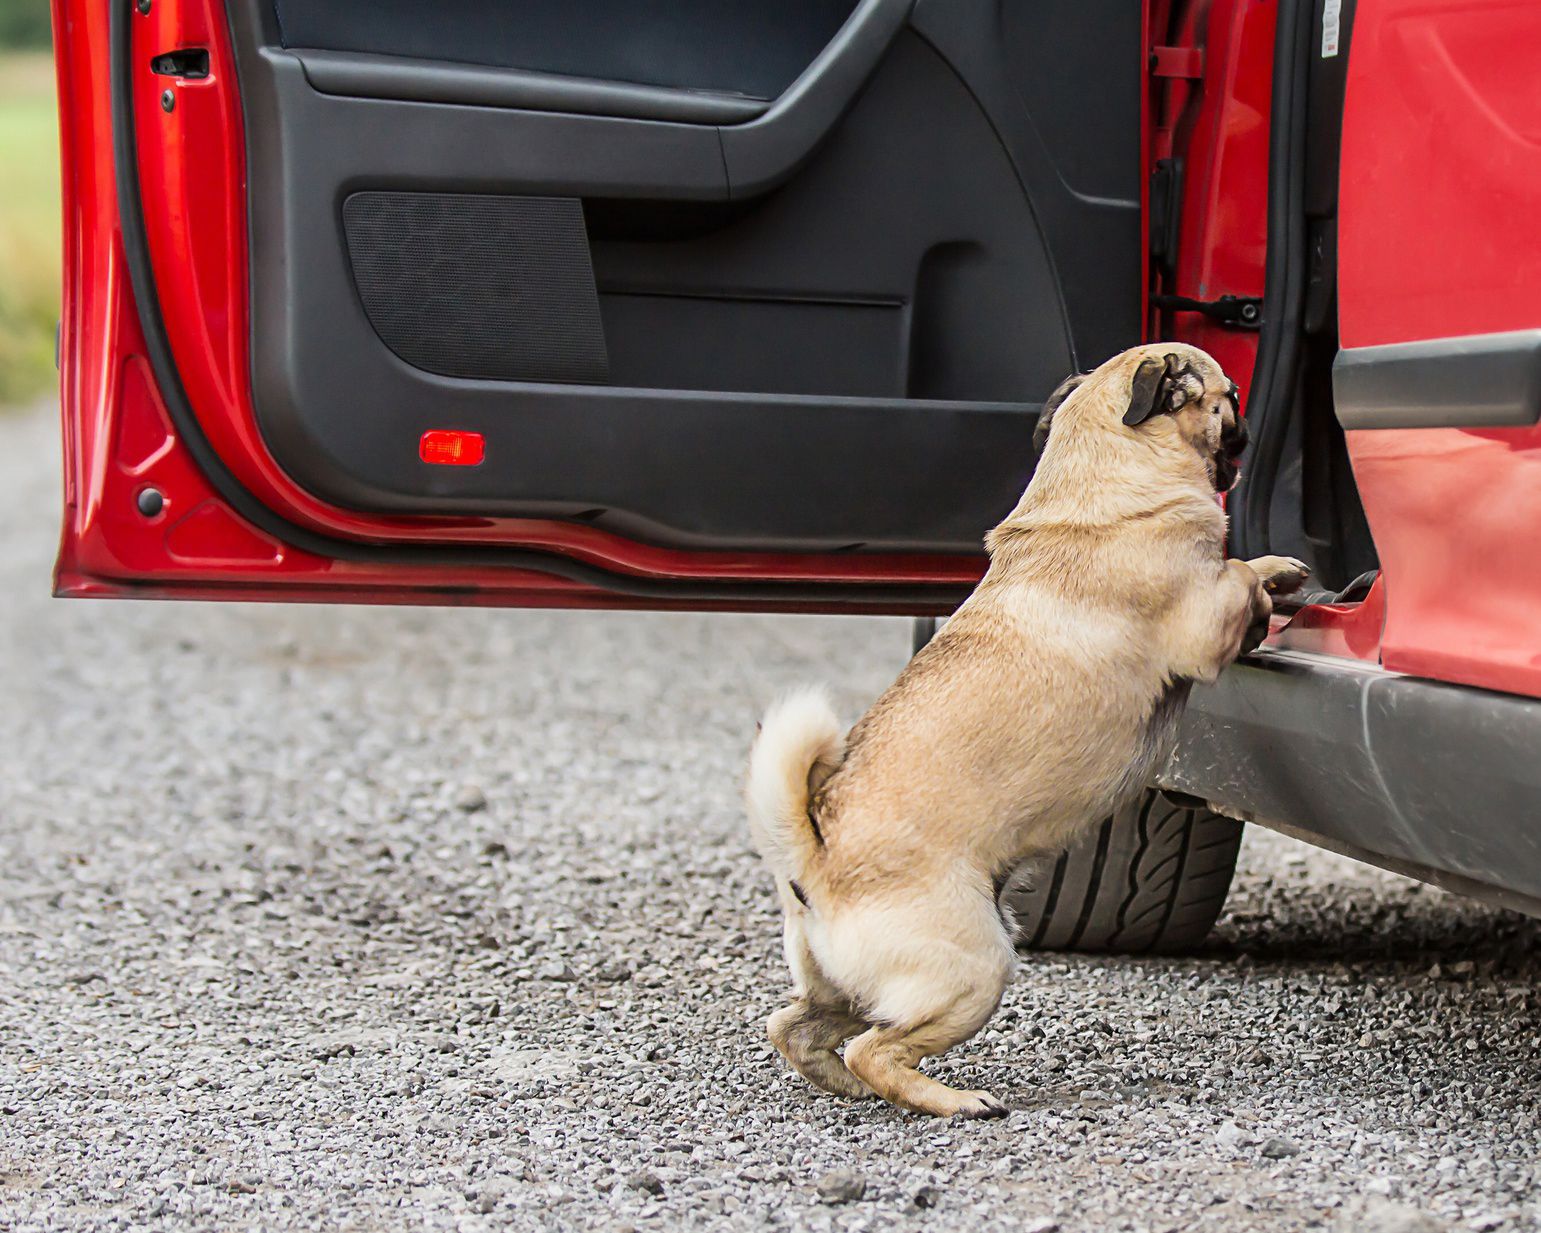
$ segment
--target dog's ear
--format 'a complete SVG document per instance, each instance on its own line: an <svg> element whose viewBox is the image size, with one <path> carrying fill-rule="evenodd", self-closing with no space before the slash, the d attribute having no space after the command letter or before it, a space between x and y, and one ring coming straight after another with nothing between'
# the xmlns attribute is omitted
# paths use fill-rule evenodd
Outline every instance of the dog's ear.
<svg viewBox="0 0 1541 1233"><path fill-rule="evenodd" d="M1123 421L1126 426L1135 427L1159 413L1177 410L1186 402L1187 394L1180 379L1185 370L1181 358L1170 353L1160 358L1148 357L1139 364L1131 380L1130 399Z"/></svg>
<svg viewBox="0 0 1541 1233"><path fill-rule="evenodd" d="M1055 413L1071 394L1086 378L1087 374L1082 373L1069 376L1056 388L1046 401L1040 413L1033 435L1033 444L1035 451L1041 454L1049 434L1052 419Z"/></svg>

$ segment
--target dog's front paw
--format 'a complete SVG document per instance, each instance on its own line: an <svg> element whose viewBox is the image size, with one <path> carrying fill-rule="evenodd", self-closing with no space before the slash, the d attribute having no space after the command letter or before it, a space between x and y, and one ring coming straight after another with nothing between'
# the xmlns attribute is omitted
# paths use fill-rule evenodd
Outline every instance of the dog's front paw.
<svg viewBox="0 0 1541 1233"><path fill-rule="evenodd" d="M1000 1118L1008 1115L1009 1110L1003 1103L987 1092L981 1091L968 1091L959 1093L960 1099L959 1105L954 1115L967 1119L979 1119Z"/></svg>
<svg viewBox="0 0 1541 1233"><path fill-rule="evenodd" d="M1248 562L1270 595L1288 594L1300 588L1311 574L1310 567L1296 558L1280 556L1267 556Z"/></svg>
<svg viewBox="0 0 1541 1233"><path fill-rule="evenodd" d="M1238 656L1245 656L1257 649L1267 637L1270 631L1270 620L1272 613L1272 602L1265 596L1259 597L1259 602L1245 631L1238 652Z"/></svg>

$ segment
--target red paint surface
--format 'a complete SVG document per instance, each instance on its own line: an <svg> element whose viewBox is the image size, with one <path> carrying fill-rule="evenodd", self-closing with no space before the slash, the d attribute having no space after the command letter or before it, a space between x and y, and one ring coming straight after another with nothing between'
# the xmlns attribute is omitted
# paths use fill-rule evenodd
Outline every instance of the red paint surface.
<svg viewBox="0 0 1541 1233"><path fill-rule="evenodd" d="M1161 83L1154 157L1180 156L1184 163L1177 265L1172 280L1158 290L1206 301L1225 295L1261 296L1264 283L1269 112L1275 11L1273 4L1220 2L1192 4L1179 14L1173 42L1202 49L1203 81L1170 80ZM1245 404L1257 352L1258 333L1219 325L1194 312L1170 312L1152 322L1152 336L1180 339L1209 351L1238 386Z"/></svg>
<svg viewBox="0 0 1541 1233"><path fill-rule="evenodd" d="M1341 197L1340 284L1342 346L1351 347L1529 328L1541 322L1541 92L1541 5L1518 0L1361 0L1355 21L1346 99Z"/></svg>
<svg viewBox="0 0 1541 1233"><path fill-rule="evenodd" d="M1283 620L1277 619L1268 644L1277 649L1332 656L1374 663L1379 661L1385 613L1385 586L1383 576L1376 580L1364 601L1355 603L1311 605Z"/></svg>
<svg viewBox="0 0 1541 1233"><path fill-rule="evenodd" d="M1512 0L1360 0L1353 33L1345 112L1340 219L1340 314L1343 345L1361 346L1541 327L1541 6ZM1541 429L1533 428L1378 430L1347 434L1354 472L1387 580L1384 665L1402 672L1541 697Z"/></svg>

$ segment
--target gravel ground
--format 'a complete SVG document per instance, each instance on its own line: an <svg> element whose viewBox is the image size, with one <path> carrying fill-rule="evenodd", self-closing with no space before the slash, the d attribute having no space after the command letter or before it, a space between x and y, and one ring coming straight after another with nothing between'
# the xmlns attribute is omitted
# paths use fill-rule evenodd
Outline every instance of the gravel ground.
<svg viewBox="0 0 1541 1233"><path fill-rule="evenodd" d="M1015 1110L1002 1122L946 1124L820 1095L783 1070L760 1026L786 989L771 890L747 849L735 790L756 709L786 684L827 677L852 717L898 670L908 645L904 622L62 602L45 597L57 517L49 413L0 418L0 851L0 1227L9 1229L587 1229L1472 1230L1541 1228L1538 1017L1541 926L1254 830L1230 908L1206 954L1178 961L1029 956L990 1027L933 1068L966 1085L989 1086Z"/></svg>

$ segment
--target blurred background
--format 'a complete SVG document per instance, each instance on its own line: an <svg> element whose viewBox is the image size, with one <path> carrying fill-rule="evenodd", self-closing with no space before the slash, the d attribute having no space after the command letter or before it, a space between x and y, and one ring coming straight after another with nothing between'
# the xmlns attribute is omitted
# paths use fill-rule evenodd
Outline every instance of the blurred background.
<svg viewBox="0 0 1541 1233"><path fill-rule="evenodd" d="M55 326L59 316L60 274L59 161L48 0L0 0L0 410L31 403L56 389L54 358Z"/></svg>

